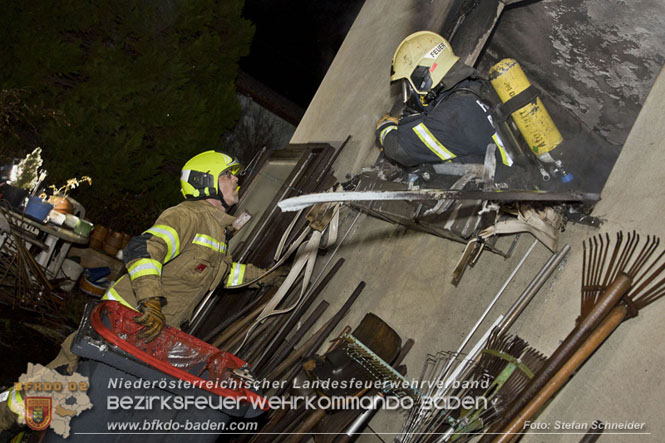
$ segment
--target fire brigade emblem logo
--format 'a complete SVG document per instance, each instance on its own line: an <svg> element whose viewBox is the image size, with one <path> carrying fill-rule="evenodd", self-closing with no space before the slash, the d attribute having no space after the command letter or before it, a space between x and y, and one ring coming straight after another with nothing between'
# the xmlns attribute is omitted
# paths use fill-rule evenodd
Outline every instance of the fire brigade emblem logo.
<svg viewBox="0 0 665 443"><path fill-rule="evenodd" d="M52 417L52 397L25 397L25 420L27 425L32 429L38 431L46 429L50 424Z"/></svg>

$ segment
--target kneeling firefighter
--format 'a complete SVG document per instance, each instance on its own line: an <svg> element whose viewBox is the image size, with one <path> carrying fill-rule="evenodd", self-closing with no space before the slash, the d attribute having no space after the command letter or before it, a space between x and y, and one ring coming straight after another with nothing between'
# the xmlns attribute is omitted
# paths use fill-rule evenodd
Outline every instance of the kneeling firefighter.
<svg viewBox="0 0 665 443"><path fill-rule="evenodd" d="M220 152L206 151L192 158L183 167L180 181L182 193L186 200L164 211L152 226L139 236L132 238L122 253L127 271L103 296L103 300L115 300L138 312L134 321L146 327L139 336L149 342L158 336L165 325L179 327L188 319L205 294L222 283L226 286L235 286L260 277L265 271L252 265L234 262L227 250L227 242L235 218L226 211L238 202L238 173L241 167L233 158ZM75 334L71 334L63 343L59 355L47 366L53 369L65 366L70 374L75 370L79 358L70 350ZM283 268L257 281L259 285L275 284L286 275ZM0 412L5 412L7 405L0 403ZM1 424L7 425L7 420L1 420ZM13 396L20 394L10 391Z"/></svg>
<svg viewBox="0 0 665 443"><path fill-rule="evenodd" d="M387 113L377 122L376 135L386 157L405 167L411 167L426 163L454 162L463 163L482 163L489 144L496 145L497 164L508 168L513 165L515 152L525 152L534 161L545 181L549 180L549 173L544 170L546 166L564 182L572 181L572 175L566 173L561 162L552 158L548 153L562 142L562 137L540 100L536 89L531 86L515 60L509 59L502 60L490 70L491 82L480 77L478 71L462 62L454 53L449 43L441 36L429 31L420 31L406 37L397 48L392 61L391 81L402 81L404 113L399 117ZM521 151L512 133L503 122L511 115L529 147Z"/></svg>
<svg viewBox="0 0 665 443"><path fill-rule="evenodd" d="M391 81L402 80L403 100L406 107L401 119L386 113L379 121L376 128L377 137L387 157L403 166L410 167L425 163L455 162L466 163L482 163L489 143L496 143L499 163L509 167L513 161L495 125L492 109L498 99L489 82L480 78L479 74L475 69L464 64L454 53L450 45L443 37L428 31L421 31L410 35L404 39L395 52L392 62Z"/></svg>

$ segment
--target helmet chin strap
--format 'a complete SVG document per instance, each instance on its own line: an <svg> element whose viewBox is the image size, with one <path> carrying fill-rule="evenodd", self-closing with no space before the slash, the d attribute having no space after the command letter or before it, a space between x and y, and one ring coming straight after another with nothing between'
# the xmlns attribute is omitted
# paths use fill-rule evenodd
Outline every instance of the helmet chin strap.
<svg viewBox="0 0 665 443"><path fill-rule="evenodd" d="M219 190L217 196L218 200L219 200L224 208L227 212L230 210L231 205L228 204L225 200L223 196L223 193Z"/></svg>

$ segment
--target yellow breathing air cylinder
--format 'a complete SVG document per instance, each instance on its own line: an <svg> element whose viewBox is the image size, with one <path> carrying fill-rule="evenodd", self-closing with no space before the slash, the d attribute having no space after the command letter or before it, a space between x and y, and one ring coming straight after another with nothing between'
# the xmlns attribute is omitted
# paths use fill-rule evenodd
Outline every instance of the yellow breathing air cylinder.
<svg viewBox="0 0 665 443"><path fill-rule="evenodd" d="M561 135L539 97L537 97L535 104L532 102L512 113L512 117L521 133L528 144L536 155L542 155L552 150L564 140ZM494 65L489 72L489 78L500 99L504 103L529 87L530 83L517 61L507 57Z"/></svg>

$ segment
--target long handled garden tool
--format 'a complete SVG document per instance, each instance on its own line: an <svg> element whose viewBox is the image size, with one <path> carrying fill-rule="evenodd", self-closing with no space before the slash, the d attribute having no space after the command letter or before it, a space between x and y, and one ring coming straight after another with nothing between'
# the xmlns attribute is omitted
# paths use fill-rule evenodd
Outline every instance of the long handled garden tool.
<svg viewBox="0 0 665 443"><path fill-rule="evenodd" d="M495 327L478 360L470 363L465 377L455 382L447 392L445 397L431 398L423 396L415 408L431 409L432 402L439 404L438 399L475 399L474 407L461 408L450 404L444 408L436 408L434 413L422 414L414 420L408 432L402 433L398 439L400 442L413 441L429 442L434 441L467 441L492 424L513 398L519 395L520 391L527 385L528 381L546 360L544 356L519 337L503 334L499 327Z"/></svg>
<svg viewBox="0 0 665 443"><path fill-rule="evenodd" d="M482 441L490 441L509 442L521 429L525 421L539 410L542 405L562 386L571 374L591 355L623 320L636 316L638 311L665 295L665 278L656 279L665 269L665 250L652 259L660 243L659 237L649 236L639 250L640 236L634 232L626 235L620 232L612 249L609 235L598 235L584 243L581 315L575 328L555 351L518 399L511 404L500 421L483 437ZM499 436L490 435L501 432Z"/></svg>
<svg viewBox="0 0 665 443"><path fill-rule="evenodd" d="M503 335L498 327L493 332L487 346L482 352L480 359L467 378L459 384L471 387L466 396L473 399L480 399L475 408L464 409L455 420L450 413L444 423L449 429L442 434L435 434L436 441L468 441L499 418L500 414L508 405L525 388L535 371L539 370L546 361L546 357L518 336ZM486 383L476 383L485 379Z"/></svg>

